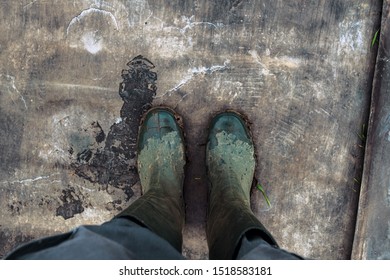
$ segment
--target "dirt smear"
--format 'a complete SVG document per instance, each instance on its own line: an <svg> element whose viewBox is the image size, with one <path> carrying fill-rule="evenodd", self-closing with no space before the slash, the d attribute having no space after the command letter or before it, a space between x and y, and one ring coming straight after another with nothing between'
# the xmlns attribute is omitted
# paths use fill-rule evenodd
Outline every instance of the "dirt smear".
<svg viewBox="0 0 390 280"><path fill-rule="evenodd" d="M123 79L119 86L119 94L124 103L120 111L120 116L119 121L112 125L107 135L103 130L97 121L90 125L97 131L95 139L97 144L104 143L104 148L95 150L86 149L77 154L77 159L73 166L77 175L93 183L101 184L103 190L110 186L122 189L126 195L127 202L133 195L132 187L139 179L136 164L136 145L140 120L145 111L151 108L153 99L155 97L157 88L156 86L157 74L150 70L155 67L152 62L144 57L139 55L127 63L128 69L123 69L121 75ZM68 150L72 151L72 147Z"/></svg>

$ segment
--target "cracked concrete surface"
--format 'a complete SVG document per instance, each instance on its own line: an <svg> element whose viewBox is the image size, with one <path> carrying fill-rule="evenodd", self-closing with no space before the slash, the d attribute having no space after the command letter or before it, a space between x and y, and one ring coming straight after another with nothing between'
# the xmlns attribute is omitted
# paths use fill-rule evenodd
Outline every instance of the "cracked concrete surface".
<svg viewBox="0 0 390 280"><path fill-rule="evenodd" d="M259 191L252 194L253 210L283 248L310 258L333 259L350 259L360 185L354 179L360 180L364 153L358 133L367 120L376 51L370 46L372 37L379 24L381 8L379 1L332 0L302 1L295 2L278 0L218 1L97 0L51 1L37 0L32 2L2 1L0 33L0 208L0 256L4 254L19 243L46 235L65 231L82 224L99 224L111 218L140 195L140 188L134 167L135 157L130 156L136 135L126 135L127 131L136 131L138 117L147 106L162 105L172 107L183 116L190 162L186 180L187 223L184 232L184 255L192 259L207 259L207 248L204 231L208 182L204 165L204 147L209 122L215 113L225 109L235 109L245 114L252 123L257 156L256 178L264 186L272 204L269 208ZM149 59L157 76L154 90L151 82L133 82L129 96L120 95L121 74L127 63L139 55ZM103 157L111 158L96 169L85 168L85 177L80 177L76 169L78 160L87 166L95 157L103 161ZM133 97L149 90L151 101ZM128 165L128 171L114 169L119 160ZM101 131L107 136L101 143L95 140ZM106 178L121 176L115 183ZM99 177L94 183L84 178Z"/></svg>

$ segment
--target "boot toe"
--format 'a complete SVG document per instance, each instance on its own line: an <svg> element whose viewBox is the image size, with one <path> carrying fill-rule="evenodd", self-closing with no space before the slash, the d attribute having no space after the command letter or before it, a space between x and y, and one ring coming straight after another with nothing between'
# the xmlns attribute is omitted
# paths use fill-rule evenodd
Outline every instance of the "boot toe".
<svg viewBox="0 0 390 280"><path fill-rule="evenodd" d="M249 144L252 145L252 142L249 130L246 125L245 121L238 113L232 112L225 112L216 116L212 121L209 136L209 149L212 149L218 144L216 135L221 132L224 133L229 134L237 140L240 140Z"/></svg>
<svg viewBox="0 0 390 280"><path fill-rule="evenodd" d="M138 150L142 150L147 143L148 139L153 138L161 139L167 134L174 131L178 132L181 138L182 143L183 139L180 126L176 121L177 117L176 117L174 112L164 108L154 108L149 111L145 116L139 133L138 146Z"/></svg>

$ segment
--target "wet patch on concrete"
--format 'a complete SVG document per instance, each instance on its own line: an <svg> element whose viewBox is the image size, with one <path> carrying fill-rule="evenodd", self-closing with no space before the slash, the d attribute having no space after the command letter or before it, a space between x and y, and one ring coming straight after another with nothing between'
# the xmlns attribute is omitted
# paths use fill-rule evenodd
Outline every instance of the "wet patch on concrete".
<svg viewBox="0 0 390 280"><path fill-rule="evenodd" d="M91 123L91 127L94 131L94 140L97 145L85 145L85 149L77 151L77 159L73 166L77 175L93 183L100 184L102 190L107 190L109 185L123 190L126 195L126 202L133 196L132 186L139 180L136 165L136 146L139 123L144 112L151 108L153 99L156 94L157 87L156 86L157 74L150 70L155 67L153 63L142 56L138 56L127 63L128 69L123 69L121 75L124 80L120 83L119 90L119 94L124 102L120 112L120 117L115 124L111 126L107 136L98 122ZM72 155L75 151L75 147L70 147L69 152ZM91 147L101 144L102 148L92 149Z"/></svg>
<svg viewBox="0 0 390 280"><path fill-rule="evenodd" d="M84 196L78 191L73 187L68 187L67 189L63 190L62 191L62 195L60 196L60 200L64 203L56 209L56 216L62 216L65 220L74 217L74 215L82 213L84 210L83 204L84 198Z"/></svg>
<svg viewBox="0 0 390 280"><path fill-rule="evenodd" d="M90 125L97 130L98 130L97 135L96 133L95 139L97 143L100 143L104 141L106 136L102 128L98 122L94 122Z"/></svg>

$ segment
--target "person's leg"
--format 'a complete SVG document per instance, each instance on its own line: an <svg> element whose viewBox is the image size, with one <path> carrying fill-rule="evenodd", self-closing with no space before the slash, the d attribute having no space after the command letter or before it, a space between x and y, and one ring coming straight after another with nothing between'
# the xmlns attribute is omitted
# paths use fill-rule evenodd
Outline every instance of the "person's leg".
<svg viewBox="0 0 390 280"><path fill-rule="evenodd" d="M153 108L145 116L142 122L138 138L138 171L142 188L143 195L126 209L120 213L117 217L124 217L136 222L148 228L161 237L169 242L177 251L181 252L182 248L182 232L185 216L183 194L184 170L186 162L184 142L184 138L180 123L181 119L176 113L166 108Z"/></svg>
<svg viewBox="0 0 390 280"><path fill-rule="evenodd" d="M218 115L212 120L206 151L206 163L210 184L207 226L206 227L210 259L234 259L238 257L242 257L261 244L279 250L276 242L272 236L254 215L250 207L250 192L254 176L255 162L254 147L249 130L243 118L237 113L229 111ZM262 242L253 242L253 235L256 239Z"/></svg>
<svg viewBox="0 0 390 280"><path fill-rule="evenodd" d="M108 260L131 259L183 259L183 256L165 240L154 233L150 230L127 219L121 218L117 218L98 226L81 226L68 233L49 237L33 241L22 246L6 257L6 259L43 260L100 260L104 259Z"/></svg>
<svg viewBox="0 0 390 280"><path fill-rule="evenodd" d="M18 249L9 255L8 259L95 259L176 259L183 258L181 254L182 240L182 230L184 222L184 213L183 190L185 157L183 133L177 121L179 117L173 112L167 109L155 108L147 112L141 124L138 141L138 168L143 195L111 221L99 226L82 226L69 233L51 237L32 242Z"/></svg>

